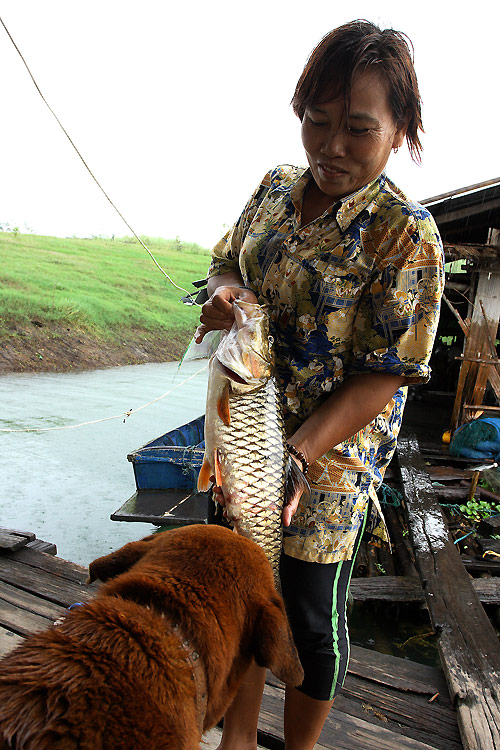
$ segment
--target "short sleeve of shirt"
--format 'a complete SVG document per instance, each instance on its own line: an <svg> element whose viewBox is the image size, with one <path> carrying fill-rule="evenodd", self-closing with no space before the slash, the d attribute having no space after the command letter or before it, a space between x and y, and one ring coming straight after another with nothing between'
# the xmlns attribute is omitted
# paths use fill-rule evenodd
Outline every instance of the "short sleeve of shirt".
<svg viewBox="0 0 500 750"><path fill-rule="evenodd" d="M394 222L384 222L384 227L368 229L364 241L364 250L375 257L375 272L363 295L354 321L353 342L353 360L349 369L350 375L371 372L383 372L405 376L404 385L427 382L430 376L429 361L439 318L440 301L444 283L444 261L442 244L432 216L423 207L413 204L413 209L407 207Z"/></svg>
<svg viewBox="0 0 500 750"><path fill-rule="evenodd" d="M272 172L268 172L247 203L237 222L232 228L216 245L213 249L211 263L208 272L208 277L220 275L232 271L239 271L239 256L242 245L249 228L262 201L271 186L271 180Z"/></svg>

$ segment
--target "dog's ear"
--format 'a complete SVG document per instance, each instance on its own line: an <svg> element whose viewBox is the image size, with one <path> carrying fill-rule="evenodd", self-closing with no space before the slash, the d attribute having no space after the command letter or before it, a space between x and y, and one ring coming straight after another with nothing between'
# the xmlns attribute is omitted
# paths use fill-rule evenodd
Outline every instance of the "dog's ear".
<svg viewBox="0 0 500 750"><path fill-rule="evenodd" d="M303 680L304 674L293 639L282 599L277 593L272 599L266 601L259 609L256 617L253 638L253 653L256 664L270 669L276 677L286 684L292 686L299 686Z"/></svg>
<svg viewBox="0 0 500 750"><path fill-rule="evenodd" d="M114 552L96 559L89 566L89 576L87 582L90 583L96 580L105 581L127 571L151 549L151 543L159 539L159 534L154 534L139 541L129 543Z"/></svg>

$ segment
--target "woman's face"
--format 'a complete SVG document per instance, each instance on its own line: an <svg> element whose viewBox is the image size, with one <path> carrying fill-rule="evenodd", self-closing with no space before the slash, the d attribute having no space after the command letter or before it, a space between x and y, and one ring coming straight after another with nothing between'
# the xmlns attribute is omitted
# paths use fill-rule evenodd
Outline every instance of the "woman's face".
<svg viewBox="0 0 500 750"><path fill-rule="evenodd" d="M392 148L402 145L406 131L406 124L400 127L394 122L384 81L376 71L366 71L354 79L351 93L348 122L343 98L307 107L302 122L302 140L314 181L321 194L318 198L338 200L356 191L375 178L384 170Z"/></svg>

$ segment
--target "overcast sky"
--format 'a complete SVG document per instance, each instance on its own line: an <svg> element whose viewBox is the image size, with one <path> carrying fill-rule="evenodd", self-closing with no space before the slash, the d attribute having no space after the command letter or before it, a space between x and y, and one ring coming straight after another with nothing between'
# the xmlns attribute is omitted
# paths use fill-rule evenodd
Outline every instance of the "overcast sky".
<svg viewBox="0 0 500 750"><path fill-rule="evenodd" d="M448 0L409 2L398 0L336 2L319 0L183 1L179 0L2 0L0 14L27 61L41 89L99 180L138 233L153 236L176 237L210 247L235 219L265 171L279 163L305 164L298 123L288 104L308 54L327 31L347 21L362 17L406 32L414 43L416 68L424 104L423 166L414 166L405 150L390 158L388 173L411 198L420 199L500 175L498 69L500 3L482 0L464 6ZM129 233L91 179L43 103L4 30L0 26L0 54L2 82L0 222L60 236L121 235Z"/></svg>

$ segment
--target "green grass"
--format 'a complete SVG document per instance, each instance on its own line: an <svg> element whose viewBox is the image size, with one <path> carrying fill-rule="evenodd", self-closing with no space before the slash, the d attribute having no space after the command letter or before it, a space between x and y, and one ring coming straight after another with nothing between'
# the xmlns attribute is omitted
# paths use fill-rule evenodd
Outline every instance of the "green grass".
<svg viewBox="0 0 500 750"><path fill-rule="evenodd" d="M46 326L62 327L89 332L100 337L115 337L121 331L142 330L159 333L189 331L196 327L200 308L186 306L179 301L184 293L174 288L155 265L145 250L133 238L107 239L65 239L0 231L0 336L8 335L17 325L25 326L35 319ZM142 238L159 263L178 285L194 292L191 282L204 277L209 263L209 252L198 245L154 238Z"/></svg>

